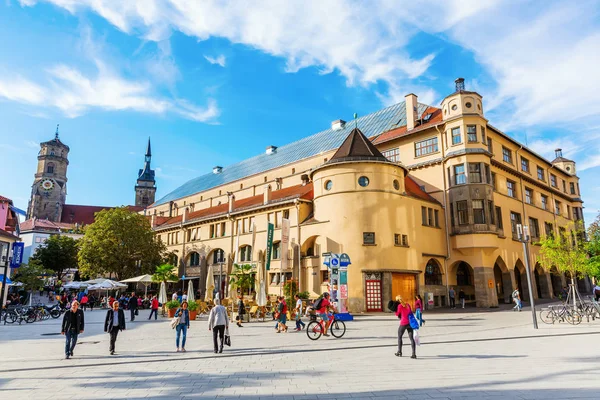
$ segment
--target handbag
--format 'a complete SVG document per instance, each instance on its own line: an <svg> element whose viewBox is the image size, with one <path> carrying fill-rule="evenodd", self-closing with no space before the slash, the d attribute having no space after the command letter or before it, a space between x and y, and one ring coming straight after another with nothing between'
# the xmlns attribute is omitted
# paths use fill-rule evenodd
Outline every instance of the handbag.
<svg viewBox="0 0 600 400"><path fill-rule="evenodd" d="M177 325L179 325L181 321L181 316L182 315L174 317L171 321L171 325L172 329L175 329Z"/></svg>
<svg viewBox="0 0 600 400"><path fill-rule="evenodd" d="M224 336L224 344L228 346L231 346L231 341L228 328L226 328Z"/></svg>
<svg viewBox="0 0 600 400"><path fill-rule="evenodd" d="M412 312L411 311L408 315L409 322L410 326L413 330L418 330L420 326L419 323Z"/></svg>
<svg viewBox="0 0 600 400"><path fill-rule="evenodd" d="M414 331L413 335L413 339L414 339L416 345L419 346L421 345L420 336L417 329L417 331Z"/></svg>

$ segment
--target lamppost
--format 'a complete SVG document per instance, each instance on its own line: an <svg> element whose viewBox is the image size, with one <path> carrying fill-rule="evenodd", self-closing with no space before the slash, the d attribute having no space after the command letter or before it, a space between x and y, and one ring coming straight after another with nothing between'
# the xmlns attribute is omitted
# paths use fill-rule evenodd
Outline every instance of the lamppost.
<svg viewBox="0 0 600 400"><path fill-rule="evenodd" d="M527 244L530 238L528 226L524 226L518 223L517 229L520 241L522 242L525 261L525 265L528 287L529 295L529 299L531 306L533 325L534 329L538 329L537 319L535 309L535 305L533 293L532 282L530 268L529 257Z"/></svg>
<svg viewBox="0 0 600 400"><path fill-rule="evenodd" d="M222 301L223 299L223 272L224 258L224 254L222 254L220 259L219 260L220 271L219 278L219 300Z"/></svg>

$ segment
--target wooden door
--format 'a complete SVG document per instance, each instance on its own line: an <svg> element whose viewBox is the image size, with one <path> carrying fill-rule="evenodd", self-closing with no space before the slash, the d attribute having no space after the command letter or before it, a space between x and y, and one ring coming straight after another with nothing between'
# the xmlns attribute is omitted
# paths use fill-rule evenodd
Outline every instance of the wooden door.
<svg viewBox="0 0 600 400"><path fill-rule="evenodd" d="M366 308L367 312L379 312L383 311L382 304L381 281L380 279L367 279L366 282Z"/></svg>
<svg viewBox="0 0 600 400"><path fill-rule="evenodd" d="M397 295L400 295L404 301L411 305L412 310L414 311L414 301L416 294L416 282L414 274L410 274L392 273L392 299L395 299Z"/></svg>

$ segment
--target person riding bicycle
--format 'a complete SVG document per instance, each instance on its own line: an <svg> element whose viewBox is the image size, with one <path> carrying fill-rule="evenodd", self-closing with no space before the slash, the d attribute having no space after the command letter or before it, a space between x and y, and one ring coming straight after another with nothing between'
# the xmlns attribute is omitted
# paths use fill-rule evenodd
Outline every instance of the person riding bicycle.
<svg viewBox="0 0 600 400"><path fill-rule="evenodd" d="M324 328L323 336L329 336L328 330L332 322L329 320L328 311L331 310L333 311L333 304L329 301L330 297L329 293L325 292L322 299L320 301L319 307L316 311L320 316L323 322Z"/></svg>

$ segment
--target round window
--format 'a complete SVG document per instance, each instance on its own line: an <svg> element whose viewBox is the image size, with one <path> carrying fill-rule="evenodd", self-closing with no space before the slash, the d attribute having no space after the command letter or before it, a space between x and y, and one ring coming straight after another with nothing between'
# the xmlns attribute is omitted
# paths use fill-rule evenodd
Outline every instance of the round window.
<svg viewBox="0 0 600 400"><path fill-rule="evenodd" d="M393 182L393 186L395 190L399 190L400 188L399 182L398 180L394 180Z"/></svg>
<svg viewBox="0 0 600 400"><path fill-rule="evenodd" d="M329 181L326 181L325 186L324 186L327 191L331 190L332 189L332 185L333 185L331 180L327 180Z"/></svg>
<svg viewBox="0 0 600 400"><path fill-rule="evenodd" d="M359 185L363 187L365 187L369 185L369 179L365 176L361 176L358 180Z"/></svg>
<svg viewBox="0 0 600 400"><path fill-rule="evenodd" d="M571 167L569 166L567 166L566 169L567 171L571 171Z"/></svg>
<svg viewBox="0 0 600 400"><path fill-rule="evenodd" d="M469 102L468 102L465 104L466 108L471 108L472 106L473 105Z"/></svg>
<svg viewBox="0 0 600 400"><path fill-rule="evenodd" d="M453 111L457 110L457 105L456 104L451 107L451 108Z"/></svg>

